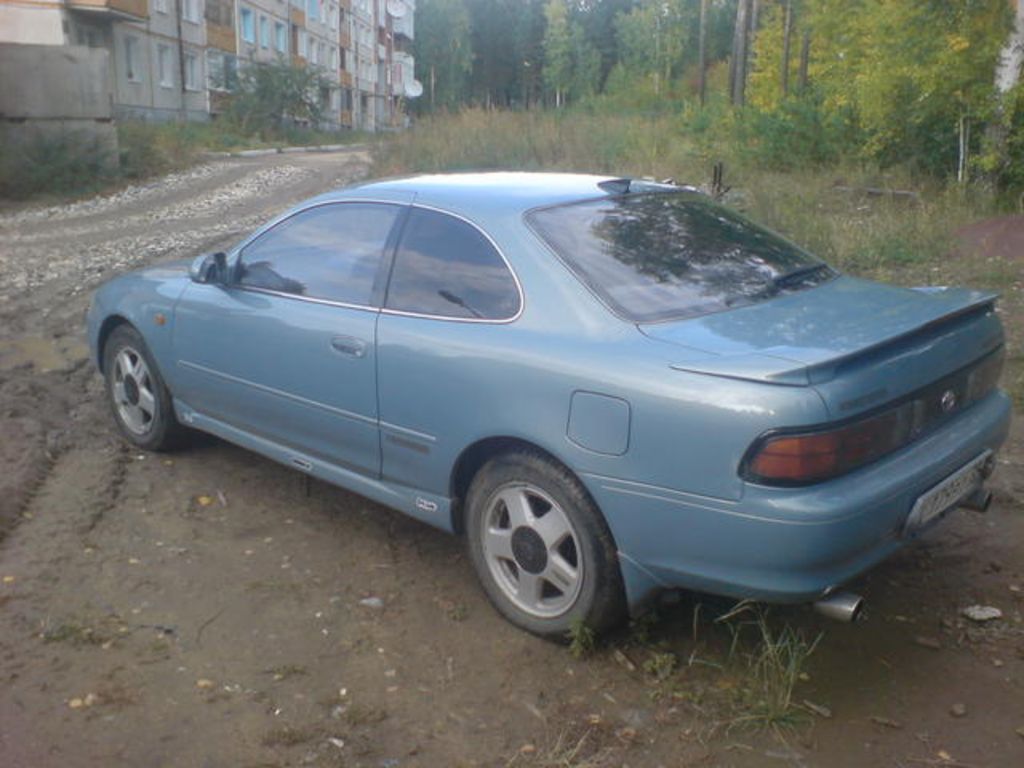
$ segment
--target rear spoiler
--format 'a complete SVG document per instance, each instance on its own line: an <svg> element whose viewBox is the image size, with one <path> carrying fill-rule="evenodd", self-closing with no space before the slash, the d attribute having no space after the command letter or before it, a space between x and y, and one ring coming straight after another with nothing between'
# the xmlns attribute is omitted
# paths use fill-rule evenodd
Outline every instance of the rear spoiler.
<svg viewBox="0 0 1024 768"><path fill-rule="evenodd" d="M966 316L991 312L998 297L997 293L983 293L953 310L876 343L836 356L815 361L801 361L786 357L783 353L776 354L770 349L757 353L721 357L709 357L697 360L670 364L671 369L683 372L786 386L806 386L826 382L834 377L838 368L854 360L863 361L885 350L889 352L912 338L916 338ZM1001 338L979 340L978 357L990 351L1001 343ZM933 292L927 288L922 292Z"/></svg>

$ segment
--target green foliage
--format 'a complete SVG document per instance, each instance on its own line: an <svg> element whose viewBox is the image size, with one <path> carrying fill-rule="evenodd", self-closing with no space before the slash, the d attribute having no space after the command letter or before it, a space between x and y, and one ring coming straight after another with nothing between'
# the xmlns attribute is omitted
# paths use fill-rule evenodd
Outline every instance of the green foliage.
<svg viewBox="0 0 1024 768"><path fill-rule="evenodd" d="M746 161L765 168L785 170L803 167L820 167L838 162L844 151L856 141L857 131L851 116L842 110L827 112L820 108L820 103L812 93L801 97L792 97L782 101L773 109L762 109L751 106L737 114L732 124L738 155Z"/></svg>
<svg viewBox="0 0 1024 768"><path fill-rule="evenodd" d="M414 54L418 79L425 84L427 90L424 96L425 106L431 109L454 109L461 104L468 89L470 75L472 71L472 48L470 36L470 16L465 0L424 0L417 6Z"/></svg>
<svg viewBox="0 0 1024 768"><path fill-rule="evenodd" d="M316 68L293 65L284 61L265 63L252 63L240 70L238 90L233 94L228 112L229 118L237 124L243 133L258 132L266 136L281 132L288 124L305 123L316 126L321 122L323 105L321 99L321 90L329 85Z"/></svg>
<svg viewBox="0 0 1024 768"><path fill-rule="evenodd" d="M0 197L18 199L39 194L78 194L92 191L116 175L116 158L112 157L111 149L98 139L73 131L62 131L55 133L42 133L23 141L14 141L11 135L5 135L0 143Z"/></svg>
<svg viewBox="0 0 1024 768"><path fill-rule="evenodd" d="M1002 0L761 0L759 22L752 32L747 106L735 113L713 106L727 97L725 79L738 0L709 1L706 34L708 101L712 114L691 115L698 79L699 1L683 0L424 0L421 14L426 37L443 42L418 48L420 73L447 71L456 52L461 57L457 76L445 76L452 83L468 79L469 87L448 90L435 106L449 111L469 105L522 107L537 103L543 87L548 104L585 106L589 110L677 112L707 134L723 132L743 147L741 160L775 169L838 162L866 162L884 167L902 166L943 178L956 175L962 138L966 139L969 166L977 174L1017 187L1024 186L1024 141L1017 97L1000 102L993 86L996 63L1009 31L1009 4ZM786 93L783 90L785 7L792 9ZM802 87L800 56L803 39L808 41L807 87ZM450 26L454 45L445 45L444 35ZM464 52L461 41L468 38L471 52Z"/></svg>
<svg viewBox="0 0 1024 768"><path fill-rule="evenodd" d="M821 638L820 634L812 641L807 641L802 632L787 624L777 630L769 620L766 610L758 606L749 605L732 615L747 617L727 624L733 635L732 660L742 671L742 682L737 703L739 710L730 725L769 729L778 733L797 724L805 717L805 713L793 700L794 691L807 662ZM754 636L753 644L749 644L745 636L752 632Z"/></svg>
<svg viewBox="0 0 1024 768"><path fill-rule="evenodd" d="M594 651L596 647L596 635L593 629L588 626L581 620L577 619L571 625L567 634L570 654L577 659L582 659L591 655Z"/></svg>

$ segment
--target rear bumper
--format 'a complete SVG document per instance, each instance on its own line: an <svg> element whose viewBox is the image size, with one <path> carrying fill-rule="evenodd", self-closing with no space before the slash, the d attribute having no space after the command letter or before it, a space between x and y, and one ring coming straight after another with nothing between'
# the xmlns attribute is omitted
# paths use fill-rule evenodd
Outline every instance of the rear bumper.
<svg viewBox="0 0 1024 768"><path fill-rule="evenodd" d="M584 480L608 520L622 557L629 601L636 606L660 588L681 588L773 602L810 602L880 562L921 531L905 535L904 525L917 497L986 451L996 451L1007 437L1011 408L1009 398L999 390L947 422L942 428L878 462L839 479L804 488L776 488L747 484L741 499L732 501L695 496L670 489L594 475L584 475Z"/></svg>

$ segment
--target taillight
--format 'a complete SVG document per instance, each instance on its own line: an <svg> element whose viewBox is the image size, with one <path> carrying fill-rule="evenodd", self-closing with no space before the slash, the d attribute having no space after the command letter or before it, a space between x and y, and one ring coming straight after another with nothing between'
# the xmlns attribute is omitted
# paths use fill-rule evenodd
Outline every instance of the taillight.
<svg viewBox="0 0 1024 768"><path fill-rule="evenodd" d="M897 450L936 426L949 417L990 394L996 387L1003 366L1004 350L1000 347L980 361L945 377L916 392L900 403L880 412L845 424L805 431L789 430L766 433L752 445L740 469L745 479L763 484L788 486L809 484L826 480L854 470Z"/></svg>
<svg viewBox="0 0 1024 768"><path fill-rule="evenodd" d="M746 463L746 473L751 480L772 484L804 484L817 482L843 474L875 460L903 445L910 437L913 427L913 403L909 402L864 420L833 429L801 434L779 434L765 437L754 447Z"/></svg>

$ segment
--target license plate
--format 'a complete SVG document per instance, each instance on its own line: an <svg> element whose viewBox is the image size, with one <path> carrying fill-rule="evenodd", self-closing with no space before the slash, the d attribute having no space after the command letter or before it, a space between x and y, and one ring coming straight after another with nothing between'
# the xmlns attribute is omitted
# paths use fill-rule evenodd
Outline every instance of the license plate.
<svg viewBox="0 0 1024 768"><path fill-rule="evenodd" d="M910 534L925 526L931 521L954 507L981 485L984 479L983 469L991 455L991 451L986 451L949 476L941 482L918 497L905 523L904 532Z"/></svg>

